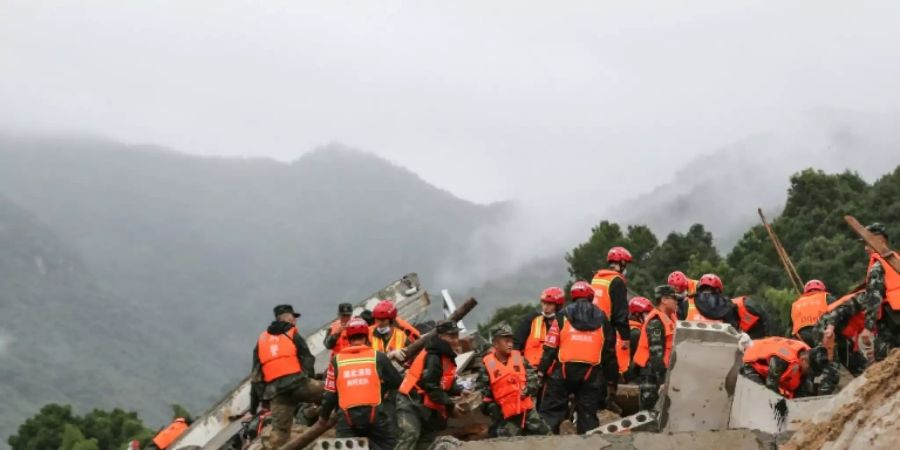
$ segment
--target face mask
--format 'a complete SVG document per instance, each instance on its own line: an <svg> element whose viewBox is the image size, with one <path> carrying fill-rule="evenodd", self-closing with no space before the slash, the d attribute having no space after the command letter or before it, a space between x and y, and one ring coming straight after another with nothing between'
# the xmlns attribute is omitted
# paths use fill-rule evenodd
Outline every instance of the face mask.
<svg viewBox="0 0 900 450"><path fill-rule="evenodd" d="M380 334L388 334L392 328L389 326L385 327L379 327L375 330Z"/></svg>
<svg viewBox="0 0 900 450"><path fill-rule="evenodd" d="M544 317L549 319L555 317L555 313L543 313L542 311L542 314Z"/></svg>

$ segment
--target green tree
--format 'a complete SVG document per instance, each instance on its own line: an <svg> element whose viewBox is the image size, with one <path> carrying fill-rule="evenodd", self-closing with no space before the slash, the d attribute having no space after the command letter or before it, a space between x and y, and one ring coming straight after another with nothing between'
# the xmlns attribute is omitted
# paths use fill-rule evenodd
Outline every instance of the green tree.
<svg viewBox="0 0 900 450"><path fill-rule="evenodd" d="M173 419L181 417L186 418L191 418L193 417L189 411L180 404L173 404L171 405L173 413Z"/></svg>
<svg viewBox="0 0 900 450"><path fill-rule="evenodd" d="M497 309L491 317L485 322L478 325L478 333L488 339L490 338L490 329L501 323L505 322L515 329L522 320L529 314L537 311L537 306L533 304L517 304Z"/></svg>
<svg viewBox="0 0 900 450"><path fill-rule="evenodd" d="M47 404L36 415L26 420L19 428L17 433L7 440L12 450L51 450L60 448L63 441L63 436L66 425L73 425L78 426L79 420L72 412L71 405ZM73 440L71 431L68 437Z"/></svg>
<svg viewBox="0 0 900 450"><path fill-rule="evenodd" d="M8 441L13 450L118 450L131 440L138 440L145 444L152 436L152 431L145 427L135 412L130 412L119 409L110 411L94 410L83 417L73 415L71 405L48 404L43 407L38 414L26 420L19 428L17 434L10 437Z"/></svg>

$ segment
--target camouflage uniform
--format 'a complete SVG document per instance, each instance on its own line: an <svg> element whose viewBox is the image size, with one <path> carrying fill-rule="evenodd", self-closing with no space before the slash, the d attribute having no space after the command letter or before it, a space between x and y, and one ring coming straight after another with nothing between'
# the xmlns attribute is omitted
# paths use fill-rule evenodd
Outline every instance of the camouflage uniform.
<svg viewBox="0 0 900 450"><path fill-rule="evenodd" d="M883 303L885 288L885 270L880 261L875 261L867 273L866 290L862 297L862 303L866 313L866 328L870 330L877 330L877 335L875 341L875 358L880 361L885 358L892 348L900 347L900 311L895 311L889 307L883 307ZM882 317L878 318L880 312Z"/></svg>
<svg viewBox="0 0 900 450"><path fill-rule="evenodd" d="M865 369L869 362L855 347L854 343L848 340L842 333L852 317L865 309L862 301L865 294L861 293L833 310L824 314L815 325L814 344L820 344L824 336L825 327L834 326L835 346L835 361L847 368L855 376L860 375Z"/></svg>
<svg viewBox="0 0 900 450"><path fill-rule="evenodd" d="M839 379L838 367L837 363L827 360L827 354L822 347L810 351L810 363L812 375L804 376L800 385L794 393L794 397L805 397L831 394L835 392ZM765 380L750 364L743 364L740 370L742 375L757 383L765 385L769 390L780 394L780 381L789 366L787 362L777 357L772 356L768 362L768 374ZM814 380L817 375L821 375L821 381L817 384Z"/></svg>
<svg viewBox="0 0 900 450"><path fill-rule="evenodd" d="M665 378L667 369L664 364L665 344L665 330L661 319L657 317L647 322L646 329L649 352L649 359L646 367L639 368L639 388L640 392L639 401L639 409L643 410L654 409L659 399L659 389Z"/></svg>
<svg viewBox="0 0 900 450"><path fill-rule="evenodd" d="M550 435L551 430L534 407L522 415L504 418L499 405L492 401L486 400L493 398L489 374L483 363L476 380L476 389L480 392L485 400L482 407L482 412L491 419L497 437L508 437L524 435ZM540 388L540 380L535 369L523 357L523 362L526 373L526 395L535 400ZM492 337L505 336L513 337L512 329L506 324L497 327L492 333Z"/></svg>

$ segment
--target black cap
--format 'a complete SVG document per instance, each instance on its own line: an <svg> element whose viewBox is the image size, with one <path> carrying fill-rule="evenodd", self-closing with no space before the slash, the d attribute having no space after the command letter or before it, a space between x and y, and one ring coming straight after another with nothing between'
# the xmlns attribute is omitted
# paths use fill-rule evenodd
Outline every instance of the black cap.
<svg viewBox="0 0 900 450"><path fill-rule="evenodd" d="M874 222L866 227L869 232L873 234L882 236L888 240L888 236L885 225L878 222Z"/></svg>
<svg viewBox="0 0 900 450"><path fill-rule="evenodd" d="M338 309L339 315L352 315L353 311L353 305L349 303L343 303L339 304Z"/></svg>
<svg viewBox="0 0 900 450"><path fill-rule="evenodd" d="M654 298L657 304L663 297L671 297L677 300L678 295L674 288L668 285L659 285L654 290Z"/></svg>
<svg viewBox="0 0 900 450"><path fill-rule="evenodd" d="M448 320L443 320L438 322L436 326L436 333L440 335L445 334L458 334L460 331L455 322L452 322Z"/></svg>
<svg viewBox="0 0 900 450"><path fill-rule="evenodd" d="M287 313L292 313L295 318L302 316L300 313L296 313L291 305L285 304L281 304L283 305L278 305L274 307L273 311L276 318L281 315Z"/></svg>

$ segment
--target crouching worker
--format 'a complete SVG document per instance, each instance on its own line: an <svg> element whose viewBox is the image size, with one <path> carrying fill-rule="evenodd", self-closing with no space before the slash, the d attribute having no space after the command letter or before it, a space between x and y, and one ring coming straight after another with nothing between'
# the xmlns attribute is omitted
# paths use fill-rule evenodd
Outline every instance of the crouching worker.
<svg viewBox="0 0 900 450"><path fill-rule="evenodd" d="M397 421L399 429L399 440L396 450L412 450L418 448L427 448L435 439L438 432L446 428L449 414L461 414L462 409L454 403L451 397L461 394L462 390L456 383L455 349L459 346L459 329L454 322L444 320L436 325L436 335L429 339L424 350L417 355L405 375L397 396Z"/></svg>
<svg viewBox="0 0 900 450"><path fill-rule="evenodd" d="M397 436L393 409L390 402L384 402L387 393L399 387L402 379L386 354L375 350L368 345L369 327L363 318L353 318L344 326L349 345L334 356L326 373L325 390L319 419L322 423L326 422L336 407L338 408L337 437L368 437L370 448L378 450L391 450L396 446Z"/></svg>
<svg viewBox="0 0 900 450"><path fill-rule="evenodd" d="M828 360L826 348L820 346L811 348L801 341L777 337L755 340L744 353L741 374L750 379L787 398L822 395L828 395L835 391L839 377L837 364ZM813 381L818 375L823 375L821 383L817 385Z"/></svg>
<svg viewBox="0 0 900 450"><path fill-rule="evenodd" d="M494 329L492 335L493 348L482 358L483 365L476 383L479 391L483 394L484 403L482 410L492 421L498 437L507 437L525 435L548 435L552 432L536 411L534 397L539 388L539 380L536 372L519 351L513 349L513 333L510 325L502 324Z"/></svg>
<svg viewBox="0 0 900 450"><path fill-rule="evenodd" d="M647 316L642 326L641 333L634 356L634 364L638 369L640 384L639 406L640 410L655 409L659 396L659 388L665 380L666 373L671 361L677 315L678 303L676 290L668 285L655 287L654 298L654 308Z"/></svg>

